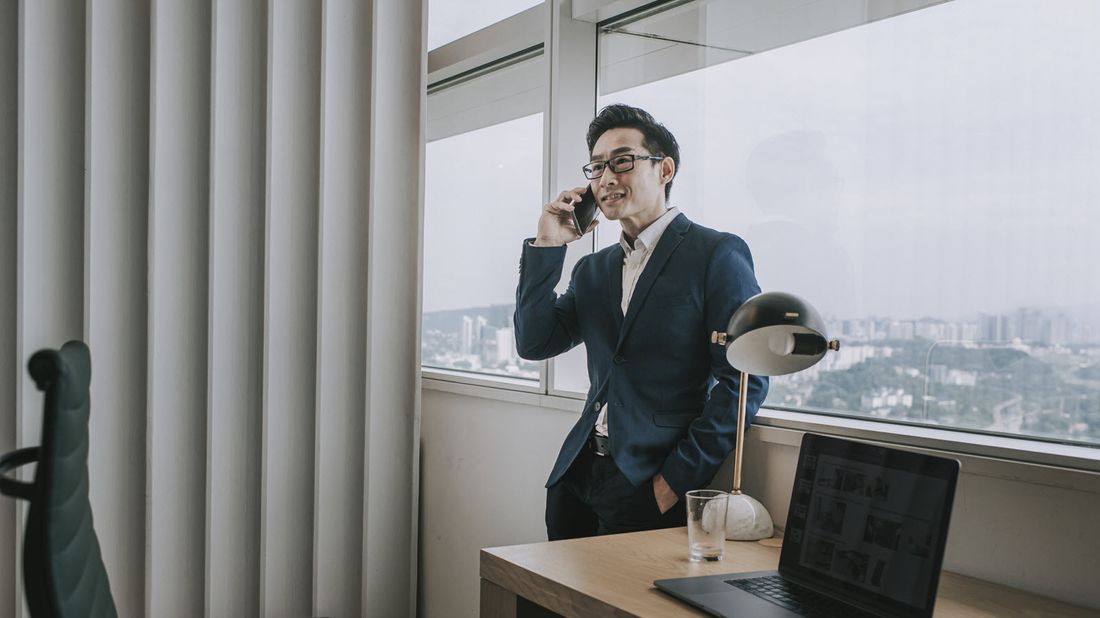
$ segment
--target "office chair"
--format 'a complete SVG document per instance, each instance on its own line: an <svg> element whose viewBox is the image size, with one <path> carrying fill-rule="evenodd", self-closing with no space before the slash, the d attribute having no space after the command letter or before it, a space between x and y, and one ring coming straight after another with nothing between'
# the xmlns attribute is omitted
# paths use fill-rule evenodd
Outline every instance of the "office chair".
<svg viewBox="0 0 1100 618"><path fill-rule="evenodd" d="M27 367L38 389L45 393L41 446L18 449L0 457L0 493L29 501L23 551L24 583L27 605L33 617L116 617L117 613L94 528L88 493L88 450L89 388L91 369L89 349L82 341L69 341L59 350L41 350L31 357ZM37 463L34 481L29 483L7 477L8 472L29 463Z"/></svg>

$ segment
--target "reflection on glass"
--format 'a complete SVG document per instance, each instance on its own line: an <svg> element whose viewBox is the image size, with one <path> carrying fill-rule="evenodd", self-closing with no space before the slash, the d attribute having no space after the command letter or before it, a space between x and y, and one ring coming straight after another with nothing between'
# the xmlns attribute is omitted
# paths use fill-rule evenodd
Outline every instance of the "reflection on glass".
<svg viewBox="0 0 1100 618"><path fill-rule="evenodd" d="M428 40L427 49L432 50L537 5L541 4L543 0L429 0Z"/></svg>
<svg viewBox="0 0 1100 618"><path fill-rule="evenodd" d="M767 405L1100 444L1100 286L1092 265L1100 263L1100 245L1093 240L1100 220L1094 205L1100 201L1100 83L1088 77L1100 71L1100 44L1090 24L1100 23L1100 3L1087 1L999 3L993 0L959 0L730 61L720 57L739 44L726 37L712 54L707 32L721 27L694 16L703 38L657 53L635 40L635 55L623 47L638 37L614 33L601 34L601 60L616 45L617 63L601 62L600 103L622 102L646 108L678 135L684 157L671 199L690 219L740 235L750 244L762 289L792 291L808 298L829 318L829 334L845 342L841 350L810 370L773 380ZM654 63L646 79L626 79L624 69Z"/></svg>
<svg viewBox="0 0 1100 618"><path fill-rule="evenodd" d="M512 319L522 239L533 235L541 205L542 167L542 117L539 113L432 142L426 148L424 259L424 306L422 334L422 363L426 366L537 380L540 365L517 357Z"/></svg>

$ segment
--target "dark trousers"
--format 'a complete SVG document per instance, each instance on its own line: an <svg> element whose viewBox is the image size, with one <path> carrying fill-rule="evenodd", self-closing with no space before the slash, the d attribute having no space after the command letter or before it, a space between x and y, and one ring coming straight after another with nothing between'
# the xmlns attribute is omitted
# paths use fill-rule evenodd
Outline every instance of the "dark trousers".
<svg viewBox="0 0 1100 618"><path fill-rule="evenodd" d="M651 478L635 488L621 472L610 455L602 456L596 454L586 447L576 459L563 479L547 489L547 500L545 517L549 541L600 535L684 526L686 522L686 513L683 498L662 515L657 505Z"/></svg>

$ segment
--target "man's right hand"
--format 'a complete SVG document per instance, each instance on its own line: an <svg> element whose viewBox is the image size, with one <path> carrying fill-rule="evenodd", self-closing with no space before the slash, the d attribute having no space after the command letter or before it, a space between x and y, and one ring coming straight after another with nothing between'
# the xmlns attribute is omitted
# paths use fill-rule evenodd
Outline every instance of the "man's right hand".
<svg viewBox="0 0 1100 618"><path fill-rule="evenodd" d="M573 204L580 201L584 192L592 190L588 185L561 192L556 200L545 205L539 220L537 236L532 244L536 246L560 246L582 237L583 233L576 230L572 219ZM596 217L584 233L591 231L598 225L599 221Z"/></svg>

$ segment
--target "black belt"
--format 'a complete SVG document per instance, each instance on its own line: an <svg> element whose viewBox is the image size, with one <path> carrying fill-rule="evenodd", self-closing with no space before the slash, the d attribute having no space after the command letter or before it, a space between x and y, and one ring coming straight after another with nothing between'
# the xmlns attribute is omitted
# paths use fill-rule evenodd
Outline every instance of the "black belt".
<svg viewBox="0 0 1100 618"><path fill-rule="evenodd" d="M590 435L587 441L587 445L590 450L597 455L602 456L609 456L611 452L609 437L599 435L593 431Z"/></svg>

